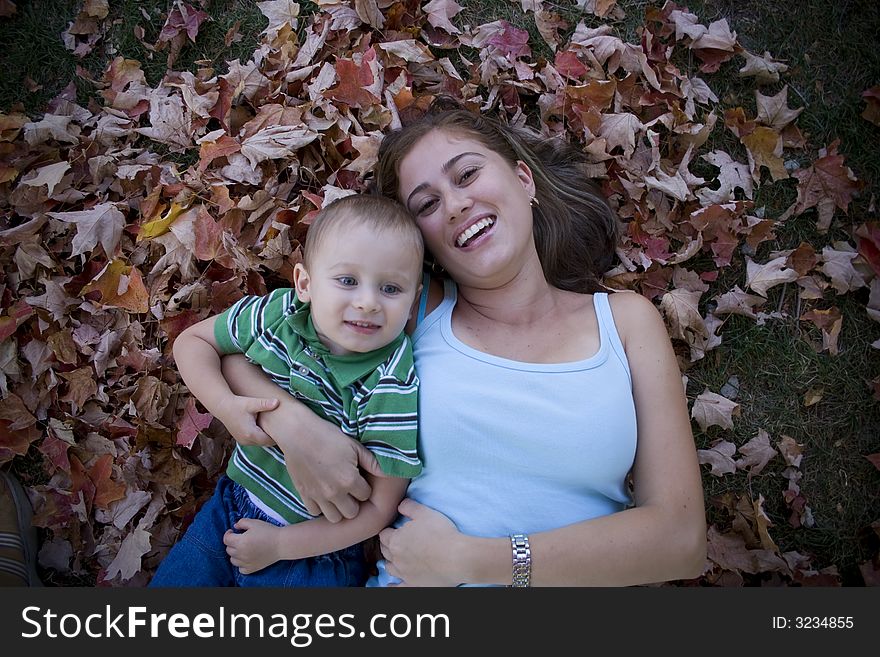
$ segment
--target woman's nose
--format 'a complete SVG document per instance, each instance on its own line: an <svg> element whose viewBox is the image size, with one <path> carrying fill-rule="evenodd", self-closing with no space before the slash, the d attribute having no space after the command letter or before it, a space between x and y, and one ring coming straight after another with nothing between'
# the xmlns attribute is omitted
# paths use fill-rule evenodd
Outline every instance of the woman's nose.
<svg viewBox="0 0 880 657"><path fill-rule="evenodd" d="M444 201L447 209L447 219L451 222L465 215L472 205L472 202L468 195L459 191L450 191Z"/></svg>

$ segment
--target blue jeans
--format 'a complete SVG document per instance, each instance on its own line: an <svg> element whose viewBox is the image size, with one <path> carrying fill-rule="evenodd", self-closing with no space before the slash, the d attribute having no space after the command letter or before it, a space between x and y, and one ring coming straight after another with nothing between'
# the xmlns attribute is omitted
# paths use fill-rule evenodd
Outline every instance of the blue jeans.
<svg viewBox="0 0 880 657"><path fill-rule="evenodd" d="M357 544L330 554L296 560L280 561L250 575L243 574L230 562L223 540L223 534L242 518L254 518L274 524L279 524L254 505L244 488L223 475L218 482L213 495L201 508L183 537L170 551L161 563L149 585L151 587L321 587L364 586L367 574L362 545Z"/></svg>

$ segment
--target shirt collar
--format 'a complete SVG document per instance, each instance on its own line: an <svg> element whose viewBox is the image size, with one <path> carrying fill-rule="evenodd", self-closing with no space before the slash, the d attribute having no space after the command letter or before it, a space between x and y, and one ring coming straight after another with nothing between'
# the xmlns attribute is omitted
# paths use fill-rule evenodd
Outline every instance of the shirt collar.
<svg viewBox="0 0 880 657"><path fill-rule="evenodd" d="M322 362L338 387L346 387L368 375L389 358L404 340L403 332L389 344L379 349L364 353L354 353L343 355L334 355L319 339L312 320L309 303L304 303L296 299L294 303L295 312L287 318L288 323L315 355L319 356Z"/></svg>

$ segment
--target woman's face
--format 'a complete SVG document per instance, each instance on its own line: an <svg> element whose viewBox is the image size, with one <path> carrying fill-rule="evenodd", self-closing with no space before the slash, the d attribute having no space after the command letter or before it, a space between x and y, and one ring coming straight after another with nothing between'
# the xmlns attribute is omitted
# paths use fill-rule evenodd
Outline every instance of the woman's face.
<svg viewBox="0 0 880 657"><path fill-rule="evenodd" d="M521 161L514 168L498 154L474 139L435 129L420 139L399 164L399 198L413 215L424 236L426 247L458 284L482 287L502 285L510 280L528 263L537 257L532 230L531 197L535 194L531 171Z"/></svg>

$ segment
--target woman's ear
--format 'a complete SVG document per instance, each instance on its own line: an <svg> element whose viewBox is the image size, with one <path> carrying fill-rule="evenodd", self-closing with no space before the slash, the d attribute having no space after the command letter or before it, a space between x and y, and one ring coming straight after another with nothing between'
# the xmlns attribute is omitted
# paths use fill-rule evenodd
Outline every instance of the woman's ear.
<svg viewBox="0 0 880 657"><path fill-rule="evenodd" d="M515 169L515 173L523 186L529 197L533 197L536 190L532 172L526 163L518 159Z"/></svg>
<svg viewBox="0 0 880 657"><path fill-rule="evenodd" d="M306 303L310 301L310 296L309 292L310 284L310 276L302 263L296 263L293 274L294 284L298 298L302 303Z"/></svg>

